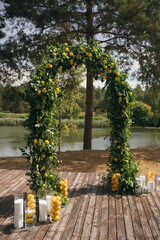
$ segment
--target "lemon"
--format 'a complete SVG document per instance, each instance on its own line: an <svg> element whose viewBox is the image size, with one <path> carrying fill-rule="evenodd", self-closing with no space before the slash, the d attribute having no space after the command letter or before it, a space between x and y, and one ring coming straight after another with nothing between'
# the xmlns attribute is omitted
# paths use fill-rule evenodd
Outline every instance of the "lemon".
<svg viewBox="0 0 160 240"><path fill-rule="evenodd" d="M115 77L115 81L118 81L118 77Z"/></svg>
<svg viewBox="0 0 160 240"><path fill-rule="evenodd" d="M65 48L66 52L70 51L69 50L69 48Z"/></svg>
<svg viewBox="0 0 160 240"><path fill-rule="evenodd" d="M73 64L73 60L70 60L70 64L72 65Z"/></svg>
<svg viewBox="0 0 160 240"><path fill-rule="evenodd" d="M38 140L36 139L34 139L34 144L37 144L38 142Z"/></svg>
<svg viewBox="0 0 160 240"><path fill-rule="evenodd" d="M129 96L131 97L132 96L132 92L129 92Z"/></svg>
<svg viewBox="0 0 160 240"><path fill-rule="evenodd" d="M42 116L41 117L40 115L39 120L42 120Z"/></svg>
<svg viewBox="0 0 160 240"><path fill-rule="evenodd" d="M42 105L41 108L45 108L45 105Z"/></svg>
<svg viewBox="0 0 160 240"><path fill-rule="evenodd" d="M122 147L119 145L118 144L117 149L120 149Z"/></svg>
<svg viewBox="0 0 160 240"><path fill-rule="evenodd" d="M31 207L33 210L36 206L36 204L34 203L33 204L32 202Z"/></svg>
<svg viewBox="0 0 160 240"><path fill-rule="evenodd" d="M108 73L110 74L112 71L113 70L109 70Z"/></svg>
<svg viewBox="0 0 160 240"><path fill-rule="evenodd" d="M55 216L60 216L60 212L59 211L55 211L54 215L55 213Z"/></svg>
<svg viewBox="0 0 160 240"><path fill-rule="evenodd" d="M59 88L56 88L56 91L59 92L60 92Z"/></svg>
<svg viewBox="0 0 160 240"><path fill-rule="evenodd" d="M107 69L107 66L105 64L104 69Z"/></svg>
<svg viewBox="0 0 160 240"><path fill-rule="evenodd" d="M103 72L100 72L100 76L103 76L104 75Z"/></svg>
<svg viewBox="0 0 160 240"><path fill-rule="evenodd" d="M62 67L64 66L60 66L60 69L64 68Z"/></svg>
<svg viewBox="0 0 160 240"><path fill-rule="evenodd" d="M41 84L44 85L46 83L43 81L41 81Z"/></svg>
<svg viewBox="0 0 160 240"><path fill-rule="evenodd" d="M74 63L74 66L77 66L77 63Z"/></svg>
<svg viewBox="0 0 160 240"><path fill-rule="evenodd" d="M43 188L45 188L45 184L43 184Z"/></svg>
<svg viewBox="0 0 160 240"><path fill-rule="evenodd" d="M54 217L54 221L58 221L60 219L59 216L55 216L57 217Z"/></svg>
<svg viewBox="0 0 160 240"><path fill-rule="evenodd" d="M103 78L107 79L109 77L106 76Z"/></svg>
<svg viewBox="0 0 160 240"><path fill-rule="evenodd" d="M57 54L55 53L53 53L53 57L56 57Z"/></svg>
<svg viewBox="0 0 160 240"><path fill-rule="evenodd" d="M49 82L52 83L54 81L51 79L49 79Z"/></svg>
<svg viewBox="0 0 160 240"><path fill-rule="evenodd" d="M73 52L71 52L70 51L69 56L74 56Z"/></svg>
<svg viewBox="0 0 160 240"><path fill-rule="evenodd" d="M86 56L89 56L89 52L86 52Z"/></svg>
<svg viewBox="0 0 160 240"><path fill-rule="evenodd" d="M25 214L26 218L30 218L33 217L33 213L27 213Z"/></svg>
<svg viewBox="0 0 160 240"><path fill-rule="evenodd" d="M47 89L46 91L46 88L43 88L42 91L42 93L46 93Z"/></svg>
<svg viewBox="0 0 160 240"><path fill-rule="evenodd" d="M120 74L119 72L116 72L116 75L117 77L121 75Z"/></svg>
<svg viewBox="0 0 160 240"><path fill-rule="evenodd" d="M66 53L63 52L62 55L64 58L66 55Z"/></svg>
<svg viewBox="0 0 160 240"><path fill-rule="evenodd" d="M28 194L27 198L30 200L30 199L34 199L34 195L32 194Z"/></svg>
<svg viewBox="0 0 160 240"><path fill-rule="evenodd" d="M62 44L65 46L68 46L68 44L66 43Z"/></svg>
<svg viewBox="0 0 160 240"><path fill-rule="evenodd" d="M120 171L123 172L124 170L125 169L121 168Z"/></svg>
<svg viewBox="0 0 160 240"><path fill-rule="evenodd" d="M121 94L122 93L118 92L118 96L121 96Z"/></svg>
<svg viewBox="0 0 160 240"><path fill-rule="evenodd" d="M56 200L59 201L61 200L60 196L56 196Z"/></svg>
<svg viewBox="0 0 160 240"><path fill-rule="evenodd" d="M49 69L52 69L53 67L52 63L51 65L50 63L48 66Z"/></svg>
<svg viewBox="0 0 160 240"><path fill-rule="evenodd" d="M45 172L44 177L47 178L48 176L47 172L46 174Z"/></svg>
<svg viewBox="0 0 160 240"><path fill-rule="evenodd" d="M114 158L114 161L118 161L118 159L116 158Z"/></svg>
<svg viewBox="0 0 160 240"><path fill-rule="evenodd" d="M49 142L50 141L46 140L44 141L47 146L49 143Z"/></svg>
<svg viewBox="0 0 160 240"><path fill-rule="evenodd" d="M29 223L33 223L33 218L27 218L26 221L26 223L31 224Z"/></svg>
<svg viewBox="0 0 160 240"><path fill-rule="evenodd" d="M124 83L125 82L121 81L121 85L124 85Z"/></svg>
<svg viewBox="0 0 160 240"><path fill-rule="evenodd" d="M47 156L43 153L42 152L41 156L43 159Z"/></svg>
<svg viewBox="0 0 160 240"><path fill-rule="evenodd" d="M40 89L37 93L39 96L41 93Z"/></svg>
<svg viewBox="0 0 160 240"><path fill-rule="evenodd" d="M114 63L111 63L112 66L114 66Z"/></svg>
<svg viewBox="0 0 160 240"><path fill-rule="evenodd" d="M104 64L107 64L107 60L104 60Z"/></svg>
<svg viewBox="0 0 160 240"><path fill-rule="evenodd" d="M89 57L92 57L94 55L91 53L90 52Z"/></svg>

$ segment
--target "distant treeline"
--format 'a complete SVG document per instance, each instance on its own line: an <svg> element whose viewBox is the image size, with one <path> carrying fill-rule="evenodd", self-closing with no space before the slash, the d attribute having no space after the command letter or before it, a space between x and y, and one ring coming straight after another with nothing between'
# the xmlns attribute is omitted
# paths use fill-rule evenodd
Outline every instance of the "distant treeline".
<svg viewBox="0 0 160 240"><path fill-rule="evenodd" d="M135 100L132 104L133 108L133 125L140 126L160 126L160 91L156 89L156 96L153 88L148 88L142 89L141 85L137 85L135 89L133 89L134 97L135 95ZM24 96L25 89L25 85L15 87L11 86L0 86L0 112L11 113L27 113L29 108L29 107L25 101ZM94 89L94 94L93 98L94 106L93 104L94 116L94 120L99 121L97 125L104 126L104 120L107 116L106 109L105 95L105 91L99 87ZM85 105L85 87L80 87L81 97L77 101L73 110L72 114L74 119L84 119ZM11 125L11 117L5 117L7 116L0 113L1 125L7 125L7 120ZM70 113L66 111L62 115L62 119L70 119ZM15 122L14 120L15 125L19 125L23 119L19 119L19 114ZM81 120L78 125L83 127L83 124ZM103 124L100 124L100 121L103 121ZM1 120L4 119L6 120Z"/></svg>

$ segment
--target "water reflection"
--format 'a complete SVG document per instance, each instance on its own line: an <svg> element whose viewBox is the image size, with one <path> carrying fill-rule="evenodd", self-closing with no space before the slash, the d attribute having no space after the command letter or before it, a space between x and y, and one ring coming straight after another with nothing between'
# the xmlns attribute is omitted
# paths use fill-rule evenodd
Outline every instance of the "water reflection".
<svg viewBox="0 0 160 240"><path fill-rule="evenodd" d="M23 138L25 131L23 127L15 126L13 127L0 127L0 157L11 156L20 156L21 154L20 150L19 149L20 147L24 147L25 143L23 139ZM132 139L130 140L130 144L131 148L150 147L159 147L160 145L160 129L158 129L155 133L155 129L133 128L132 131ZM73 134L72 133L68 136L62 135L62 151L73 150L82 150L83 148L83 129L78 129L77 133ZM110 144L109 141L109 133L106 129L98 128L94 128L92 134L92 149L103 150L108 148Z"/></svg>

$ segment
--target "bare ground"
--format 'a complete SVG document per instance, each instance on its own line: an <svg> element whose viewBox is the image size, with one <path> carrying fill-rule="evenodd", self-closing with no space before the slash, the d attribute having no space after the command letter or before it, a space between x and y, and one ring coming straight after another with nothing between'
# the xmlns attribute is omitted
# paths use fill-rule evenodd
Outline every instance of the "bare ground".
<svg viewBox="0 0 160 240"><path fill-rule="evenodd" d="M91 172L104 173L106 172L106 164L108 160L109 155L109 151L107 150L86 150L82 151L69 151L58 154L58 159L61 161L59 170L62 171L87 172ZM147 174L149 170L150 171L155 171L159 176L160 174L160 148L146 148L142 149L134 149L133 151L134 155L134 159L136 162L140 161L140 173ZM5 158L0 158L0 168L3 169L28 169L28 166L27 159L23 157L3 157Z"/></svg>

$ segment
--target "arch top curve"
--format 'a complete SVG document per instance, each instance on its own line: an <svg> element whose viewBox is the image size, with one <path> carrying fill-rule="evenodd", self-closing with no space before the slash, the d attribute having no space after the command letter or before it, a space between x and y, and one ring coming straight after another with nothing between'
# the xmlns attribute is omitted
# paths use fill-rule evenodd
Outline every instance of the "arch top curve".
<svg viewBox="0 0 160 240"><path fill-rule="evenodd" d="M106 79L108 81L107 82L111 80L117 80L120 74L119 71L118 66L115 61L107 51L104 52L101 47L96 43L98 42L94 42L87 44L83 43L79 44L80 43L74 43L70 45L66 43L62 44L58 44L55 46L49 45L51 46L47 46L46 54L42 62L41 69L46 71L53 77L60 73L63 73L72 69L73 68L77 68L82 65L85 65L88 71L91 71L95 80L101 80L103 83Z"/></svg>

